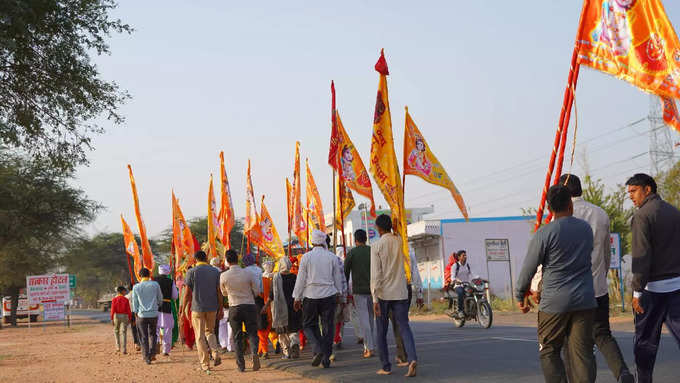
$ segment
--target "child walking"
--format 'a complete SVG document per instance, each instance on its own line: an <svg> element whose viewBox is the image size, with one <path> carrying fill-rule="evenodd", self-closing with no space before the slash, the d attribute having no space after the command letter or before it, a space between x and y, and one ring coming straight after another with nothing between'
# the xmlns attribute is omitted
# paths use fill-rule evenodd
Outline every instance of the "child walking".
<svg viewBox="0 0 680 383"><path fill-rule="evenodd" d="M116 290L118 294L117 296L113 298L111 306L111 319L114 329L114 333L116 341L116 351L120 353L122 345L123 354L127 354L127 326L132 320L132 315L129 302L125 295L128 292L124 286L118 286Z"/></svg>

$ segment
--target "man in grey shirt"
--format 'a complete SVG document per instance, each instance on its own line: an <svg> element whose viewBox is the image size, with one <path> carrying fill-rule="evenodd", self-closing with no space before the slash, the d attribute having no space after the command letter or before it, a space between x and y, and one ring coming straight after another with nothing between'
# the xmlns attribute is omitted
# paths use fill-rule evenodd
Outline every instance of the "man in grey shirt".
<svg viewBox="0 0 680 383"><path fill-rule="evenodd" d="M524 300L538 266L542 265L543 275L541 295L538 317L538 335L541 366L547 383L561 383L567 381L565 367L560 355L561 349L565 346L573 369L573 382L595 382L595 361L593 353L593 328L594 310L597 306L594 294L593 281L591 269L591 254L593 247L593 234L588 222L573 217L573 206L569 190L561 185L555 185L548 190L547 197L549 209L554 215L554 221L539 229L532 238L517 284L516 298L522 312L528 312Z"/></svg>
<svg viewBox="0 0 680 383"><path fill-rule="evenodd" d="M236 352L236 361L239 371L244 372L245 368L244 351L245 338L248 337L251 349L253 361L253 371L260 370L260 363L258 353L259 340L257 330L257 312L254 297L261 295L261 279L247 269L241 268L238 264L238 254L231 249L226 252L226 260L230 268L220 276L220 288L223 294L227 295L229 304L229 323L237 343ZM242 331L245 326L245 333Z"/></svg>
<svg viewBox="0 0 680 383"><path fill-rule="evenodd" d="M197 345L200 364L203 371L209 372L210 349L211 349L215 367L222 363L218 352L219 348L214 330L218 313L221 314L222 299L222 295L219 288L219 271L207 263L207 256L205 252L199 251L194 254L196 263L195 267L188 271L185 277L185 284L188 288L184 300L185 304L181 311L186 312L190 294L192 298L191 318Z"/></svg>

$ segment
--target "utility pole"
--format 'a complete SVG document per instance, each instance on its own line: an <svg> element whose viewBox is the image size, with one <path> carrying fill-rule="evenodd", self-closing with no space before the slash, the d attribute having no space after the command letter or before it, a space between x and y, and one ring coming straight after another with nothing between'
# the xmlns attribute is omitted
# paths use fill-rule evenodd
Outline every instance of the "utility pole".
<svg viewBox="0 0 680 383"><path fill-rule="evenodd" d="M655 177L668 168L673 165L673 159L675 158L673 141L672 141L670 129L665 123L663 119L663 107L658 96L654 95L650 95L650 108L648 118L650 125L649 137L650 141L649 144L650 166L651 175Z"/></svg>

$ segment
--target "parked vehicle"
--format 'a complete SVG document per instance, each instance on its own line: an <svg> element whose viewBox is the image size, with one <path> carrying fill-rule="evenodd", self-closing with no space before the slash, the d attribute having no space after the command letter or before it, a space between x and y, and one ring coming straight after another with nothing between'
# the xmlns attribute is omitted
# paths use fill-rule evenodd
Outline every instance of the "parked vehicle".
<svg viewBox="0 0 680 383"><path fill-rule="evenodd" d="M105 311L110 311L112 300L116 295L115 293L106 293L108 294L103 294L97 302L97 307L101 307L102 311L107 312Z"/></svg>
<svg viewBox="0 0 680 383"><path fill-rule="evenodd" d="M480 326L487 329L491 327L493 319L493 315L491 306L486 297L486 292L488 289L488 281L479 278L475 278L470 282L462 282L457 285L462 286L464 291L463 312L459 313L454 311L449 314L457 328L464 326L465 322L469 320L476 320ZM456 294L452 293L450 299L455 299Z"/></svg>
<svg viewBox="0 0 680 383"><path fill-rule="evenodd" d="M30 322L35 322L38 320L40 309L38 304L28 306L28 299L26 295L22 294L19 297L17 310L16 315L17 319L21 319L26 318L30 316ZM3 323L8 324L10 323L11 313L11 296L5 296L2 300L2 313Z"/></svg>

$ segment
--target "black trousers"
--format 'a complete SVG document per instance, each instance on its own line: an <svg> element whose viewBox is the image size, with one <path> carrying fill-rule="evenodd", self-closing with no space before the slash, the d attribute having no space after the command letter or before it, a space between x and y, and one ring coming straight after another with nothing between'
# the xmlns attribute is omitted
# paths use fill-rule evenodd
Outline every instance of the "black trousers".
<svg viewBox="0 0 680 383"><path fill-rule="evenodd" d="M333 339L335 331L335 326L334 321L336 305L336 296L335 295L324 298L318 299L303 298L303 327L305 335L310 342L313 343L313 354L323 353L323 360L324 364L330 363L330 356L332 352ZM319 326L319 320L321 323L321 329Z"/></svg>
<svg viewBox="0 0 680 383"><path fill-rule="evenodd" d="M145 359L150 359L156 354L157 336L157 317L145 318L136 317L136 320L142 354Z"/></svg>
<svg viewBox="0 0 680 383"><path fill-rule="evenodd" d="M653 371L660 339L662 324L666 323L666 326L680 347L680 290L667 293L654 293L645 290L640 298L640 303L644 311L644 314L635 314L635 329L634 352L637 371L637 383L644 383L652 382Z"/></svg>
<svg viewBox="0 0 680 383"><path fill-rule="evenodd" d="M566 347L566 352L570 361L571 383L590 383L595 382L596 372L595 360L593 352L593 331L594 309L560 313L547 313L539 310L538 317L538 334L540 362L546 383L567 383L567 375L565 366L560 354L563 347Z"/></svg>
<svg viewBox="0 0 680 383"><path fill-rule="evenodd" d="M244 304L229 307L229 324L232 330L236 344L236 362L239 367L245 368L244 351L245 339L248 338L253 357L257 355L259 340L257 332L257 325L256 318L257 316L255 304ZM244 325L246 330L244 334L243 330Z"/></svg>
<svg viewBox="0 0 680 383"><path fill-rule="evenodd" d="M139 337L136 322L136 315L133 314L132 318L131 327L131 331L133 336L133 340L135 345L139 345Z"/></svg>

